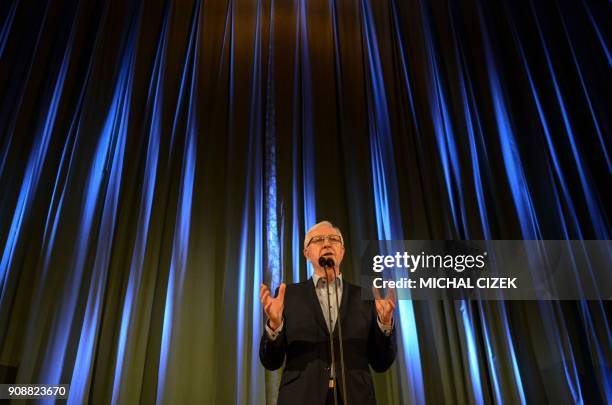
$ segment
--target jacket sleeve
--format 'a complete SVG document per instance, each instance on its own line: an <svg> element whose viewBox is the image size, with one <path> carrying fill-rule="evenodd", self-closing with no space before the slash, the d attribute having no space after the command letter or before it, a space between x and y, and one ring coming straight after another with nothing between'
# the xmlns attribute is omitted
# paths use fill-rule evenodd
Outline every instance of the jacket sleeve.
<svg viewBox="0 0 612 405"><path fill-rule="evenodd" d="M269 370L275 370L280 368L283 364L285 358L286 342L286 332L287 328L286 323L279 335L274 340L270 339L264 327L263 333L260 342L259 353L260 361L265 368ZM278 288L277 288L274 296L278 296Z"/></svg>
<svg viewBox="0 0 612 405"><path fill-rule="evenodd" d="M285 359L286 339L285 331L287 330L285 326L275 340L270 339L264 327L263 334L260 341L259 355L262 365L269 370L275 370L281 367Z"/></svg>
<svg viewBox="0 0 612 405"><path fill-rule="evenodd" d="M396 331L397 322L390 335L386 336L380 329L377 323L377 315L374 303L372 300L372 314L367 349L368 360L373 370L377 372L384 372L392 365L395 359L397 350Z"/></svg>

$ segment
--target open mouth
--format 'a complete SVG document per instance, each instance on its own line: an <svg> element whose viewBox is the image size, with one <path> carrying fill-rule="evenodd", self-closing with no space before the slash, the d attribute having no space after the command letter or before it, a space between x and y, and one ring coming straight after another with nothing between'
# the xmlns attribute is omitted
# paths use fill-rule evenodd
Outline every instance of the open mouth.
<svg viewBox="0 0 612 405"><path fill-rule="evenodd" d="M329 252L330 251L323 253L322 257L323 256L333 256L333 252Z"/></svg>

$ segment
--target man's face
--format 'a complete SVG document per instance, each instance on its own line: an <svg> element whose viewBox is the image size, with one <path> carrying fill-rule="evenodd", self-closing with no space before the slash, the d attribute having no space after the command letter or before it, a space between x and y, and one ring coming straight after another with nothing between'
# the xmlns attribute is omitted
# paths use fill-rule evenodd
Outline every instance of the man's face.
<svg viewBox="0 0 612 405"><path fill-rule="evenodd" d="M323 271L323 270L319 265L319 259L321 256L333 259L336 265L336 269L339 269L339 266L343 258L345 250L338 233L333 227L323 224L313 229L307 234L305 239L308 246L304 250L304 254L307 260L311 262L316 270Z"/></svg>

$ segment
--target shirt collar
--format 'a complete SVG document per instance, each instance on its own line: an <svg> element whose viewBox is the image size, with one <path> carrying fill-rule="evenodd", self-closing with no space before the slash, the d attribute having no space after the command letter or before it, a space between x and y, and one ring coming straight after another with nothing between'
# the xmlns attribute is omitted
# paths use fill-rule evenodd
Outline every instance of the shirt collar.
<svg viewBox="0 0 612 405"><path fill-rule="evenodd" d="M312 277L315 288L317 288L319 280L319 279L323 279L325 280L324 276L317 275L316 272L315 274L314 272ZM343 286L342 274L340 273L337 278L338 278L340 282L339 282L338 286L341 290Z"/></svg>

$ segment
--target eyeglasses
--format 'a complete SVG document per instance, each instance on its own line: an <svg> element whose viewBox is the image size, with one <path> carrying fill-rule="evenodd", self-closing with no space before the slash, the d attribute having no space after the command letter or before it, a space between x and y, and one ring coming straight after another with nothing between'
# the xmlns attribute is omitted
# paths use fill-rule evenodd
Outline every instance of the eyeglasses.
<svg viewBox="0 0 612 405"><path fill-rule="evenodd" d="M324 244L324 243L326 239L328 240L330 244L342 244L342 238L338 235L319 235L311 238L309 242L307 243L306 247L307 247L311 244L320 245Z"/></svg>

